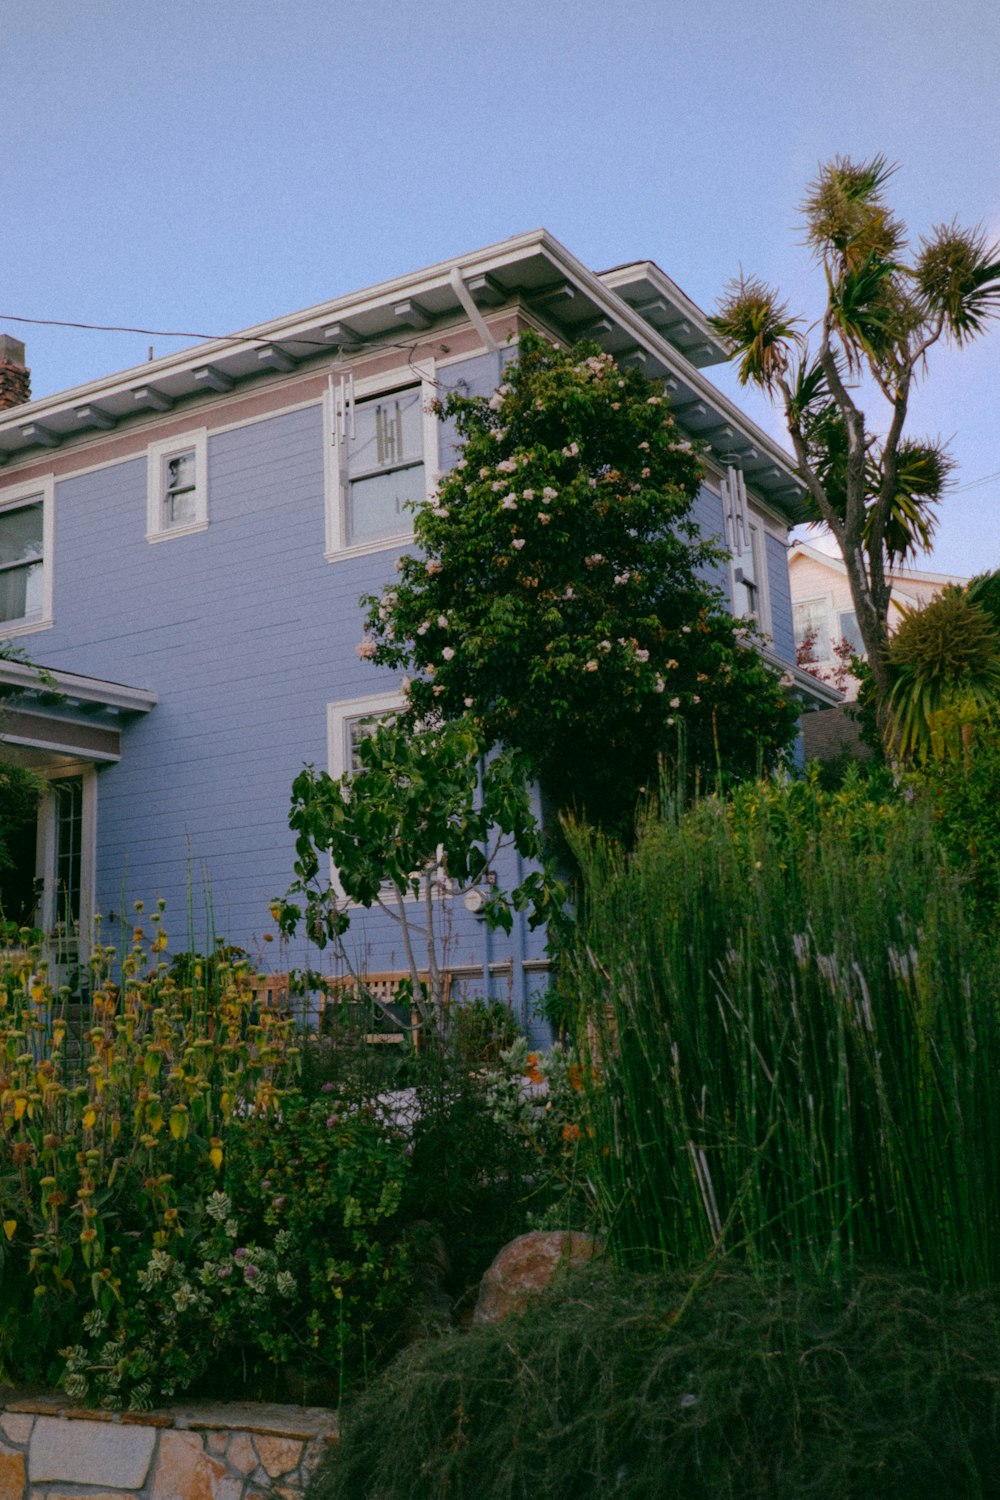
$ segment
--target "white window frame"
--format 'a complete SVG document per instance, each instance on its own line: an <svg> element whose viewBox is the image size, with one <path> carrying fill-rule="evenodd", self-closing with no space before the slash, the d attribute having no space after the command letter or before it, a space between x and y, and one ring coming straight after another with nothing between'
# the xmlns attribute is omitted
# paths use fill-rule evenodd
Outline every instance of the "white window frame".
<svg viewBox="0 0 1000 1500"><path fill-rule="evenodd" d="M351 773L348 725L355 719L371 717L383 718L403 711L407 705L400 689L381 694L331 702L327 709L328 737L328 761L330 776L335 779ZM440 854L442 862L434 888L435 899L441 899L451 891L443 869L443 849ZM343 899L345 894L339 880L339 871L330 857L331 884L338 898ZM404 894L404 901L408 904L420 898L409 888ZM383 889L395 901L396 897L395 888L388 882L383 882ZM424 883L421 879L421 896L424 892Z"/></svg>
<svg viewBox="0 0 1000 1500"><path fill-rule="evenodd" d="M332 562L345 558L370 554L407 544L413 538L413 516L408 513L398 532L353 544L349 542L348 509L348 485L343 433L345 422L350 420L350 406L419 387L421 406L422 459L424 471L424 501L430 501L439 478L438 419L430 407L437 394L434 382L434 369L414 380L414 370L406 369L387 375L355 381L349 372L339 372L330 379L324 399L325 560Z"/></svg>
<svg viewBox="0 0 1000 1500"><path fill-rule="evenodd" d="M7 639L52 627L54 621L53 600L54 550L54 477L52 474L0 490L0 514L41 500L43 506L42 527L42 604L40 616L32 619L24 618L0 622L0 638Z"/></svg>
<svg viewBox="0 0 1000 1500"><path fill-rule="evenodd" d="M351 773L350 754L349 724L356 719L374 716L381 718L400 712L405 708L405 701L399 689L381 694L331 702L327 709L328 764L331 777L335 780ZM345 894L339 878L339 870L330 856L330 875L332 888L339 899L344 899Z"/></svg>
<svg viewBox="0 0 1000 1500"><path fill-rule="evenodd" d="M81 961L89 955L91 940L91 923L95 909L96 893L97 793L97 772L93 763L86 761L67 761L57 765L38 767L38 773L51 782L80 777L82 781L80 891L78 950ZM56 873L58 814L56 798L50 790L43 794L39 807L36 859L36 877L42 882L37 922L48 938L52 935L58 918L56 899Z"/></svg>
<svg viewBox="0 0 1000 1500"><path fill-rule="evenodd" d="M208 526L207 429L201 428L151 443L147 451L147 501L146 540L151 543L177 538L205 530ZM192 520L170 525L165 522L164 508L166 492L165 481L166 465L169 459L193 451L195 463L195 514Z"/></svg>
<svg viewBox="0 0 1000 1500"><path fill-rule="evenodd" d="M792 600L793 636L796 652L801 644L797 627L796 612L808 606L821 606L824 614L825 624L822 632L817 631L817 637L814 648L816 652L815 665L824 665L834 660L832 645L834 639L831 635L830 626L834 612L832 594L826 593Z"/></svg>

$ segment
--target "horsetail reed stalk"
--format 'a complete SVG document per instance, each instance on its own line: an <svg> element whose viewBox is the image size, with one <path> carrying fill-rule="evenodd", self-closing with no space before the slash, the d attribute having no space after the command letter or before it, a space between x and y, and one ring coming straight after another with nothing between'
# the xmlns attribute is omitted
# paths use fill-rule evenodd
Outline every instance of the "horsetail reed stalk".
<svg viewBox="0 0 1000 1500"><path fill-rule="evenodd" d="M831 795L808 783L747 788L728 804L709 799L680 815L650 816L632 853L576 827L569 835L583 873L584 895L575 945L564 961L590 1036L589 1163L613 1246L624 1261L643 1267L693 1265L721 1251L758 1265L781 1259L800 1273L848 1283L872 1263L913 1270L954 1285L983 1285L1000 1280L1000 1113L995 1105L1000 1066L1000 964L995 940L971 927L961 880L947 868L931 823L920 808L873 802L858 785Z"/></svg>

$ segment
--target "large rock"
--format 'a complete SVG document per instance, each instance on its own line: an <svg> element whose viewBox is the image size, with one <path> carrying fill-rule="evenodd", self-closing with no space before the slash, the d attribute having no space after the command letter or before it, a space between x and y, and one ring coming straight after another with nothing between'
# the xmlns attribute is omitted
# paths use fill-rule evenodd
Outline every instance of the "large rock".
<svg viewBox="0 0 1000 1500"><path fill-rule="evenodd" d="M502 1249L484 1275L474 1315L474 1324L491 1324L501 1321L513 1312L522 1310L532 1295L547 1288L558 1268L582 1263L603 1252L603 1243L592 1235L574 1231L536 1231L521 1235Z"/></svg>

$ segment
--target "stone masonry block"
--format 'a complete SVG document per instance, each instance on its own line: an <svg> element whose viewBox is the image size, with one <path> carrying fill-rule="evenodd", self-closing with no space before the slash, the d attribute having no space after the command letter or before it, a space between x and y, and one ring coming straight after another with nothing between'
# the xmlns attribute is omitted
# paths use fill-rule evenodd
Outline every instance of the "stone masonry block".
<svg viewBox="0 0 1000 1500"><path fill-rule="evenodd" d="M21 1500L24 1494L26 1479L26 1471L23 1453L9 1449L0 1443L0 1496L7 1500Z"/></svg>
<svg viewBox="0 0 1000 1500"><path fill-rule="evenodd" d="M275 1479L287 1474L297 1467L301 1457L303 1443L293 1439L285 1439L257 1434L254 1438L254 1444L260 1459L270 1478Z"/></svg>
<svg viewBox="0 0 1000 1500"><path fill-rule="evenodd" d="M33 1415L5 1412L0 1417L0 1429L11 1442L18 1444L25 1444L29 1439L35 1419Z"/></svg>
<svg viewBox="0 0 1000 1500"><path fill-rule="evenodd" d="M149 1500L239 1500L243 1482L228 1473L223 1464L204 1451L201 1437L197 1433L170 1431L162 1433L155 1470L149 1491Z"/></svg>
<svg viewBox="0 0 1000 1500"><path fill-rule="evenodd" d="M256 1469L258 1462L258 1457L248 1432L236 1432L231 1437L226 1455L229 1465L245 1475L250 1475Z"/></svg>
<svg viewBox="0 0 1000 1500"><path fill-rule="evenodd" d="M33 1486L53 1481L111 1489L138 1490L145 1483L153 1452L156 1434L155 1429L84 1421L76 1421L40 1416L36 1421L30 1440L28 1470Z"/></svg>

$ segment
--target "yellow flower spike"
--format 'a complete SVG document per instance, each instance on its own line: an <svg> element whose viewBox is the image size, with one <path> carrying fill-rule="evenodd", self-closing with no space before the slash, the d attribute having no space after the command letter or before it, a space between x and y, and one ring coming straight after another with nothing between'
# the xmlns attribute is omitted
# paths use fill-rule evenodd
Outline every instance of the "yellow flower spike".
<svg viewBox="0 0 1000 1500"><path fill-rule="evenodd" d="M92 1129L96 1123L97 1115L96 1109L91 1105L84 1112L82 1122L85 1129Z"/></svg>
<svg viewBox="0 0 1000 1500"><path fill-rule="evenodd" d="M23 1118L27 1108L27 1101L24 1097L19 1097L14 1099L14 1116L15 1120L19 1120Z"/></svg>
<svg viewBox="0 0 1000 1500"><path fill-rule="evenodd" d="M7 1219L3 1221L3 1230L7 1240L10 1241L12 1240L17 1227L17 1220L13 1219Z"/></svg>
<svg viewBox="0 0 1000 1500"><path fill-rule="evenodd" d="M213 1137L209 1154L209 1158L216 1172L221 1168L223 1160L223 1152L221 1148L221 1140Z"/></svg>

